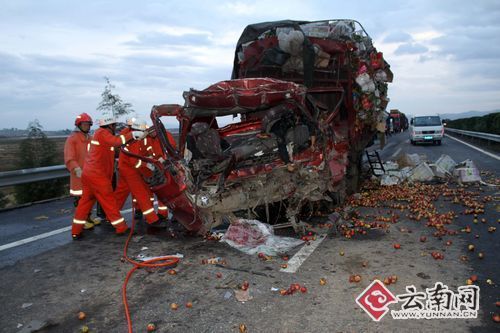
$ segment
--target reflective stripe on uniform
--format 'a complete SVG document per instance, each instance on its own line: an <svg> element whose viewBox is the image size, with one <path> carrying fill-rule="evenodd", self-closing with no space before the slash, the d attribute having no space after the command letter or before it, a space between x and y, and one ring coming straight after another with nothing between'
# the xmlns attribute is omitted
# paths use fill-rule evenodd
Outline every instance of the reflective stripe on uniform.
<svg viewBox="0 0 500 333"><path fill-rule="evenodd" d="M134 203L138 201L134 198L132 201L133 201Z"/></svg>
<svg viewBox="0 0 500 333"><path fill-rule="evenodd" d="M148 145L147 150L151 150L154 148L151 146L149 146Z"/></svg>
<svg viewBox="0 0 500 333"><path fill-rule="evenodd" d="M84 224L87 222L84 220L73 219L73 223L76 224Z"/></svg>
<svg viewBox="0 0 500 333"><path fill-rule="evenodd" d="M101 145L100 144L99 142L95 140L91 140L91 144L97 145Z"/></svg>
<svg viewBox="0 0 500 333"><path fill-rule="evenodd" d="M80 196L84 193L83 192L82 190L74 190L70 189L70 195Z"/></svg>
<svg viewBox="0 0 500 333"><path fill-rule="evenodd" d="M125 144L126 142L125 136L121 135L120 134L120 138L122 142L122 144Z"/></svg>
<svg viewBox="0 0 500 333"><path fill-rule="evenodd" d="M150 201L154 201L154 197L150 197Z"/></svg>
<svg viewBox="0 0 500 333"><path fill-rule="evenodd" d="M116 225L121 223L124 222L124 218L123 217L115 221L111 222L112 225Z"/></svg>
<svg viewBox="0 0 500 333"><path fill-rule="evenodd" d="M110 150L113 151L115 150L114 147L110 147Z"/></svg>
<svg viewBox="0 0 500 333"><path fill-rule="evenodd" d="M167 210L168 208L169 207L163 206L158 206L158 210Z"/></svg>
<svg viewBox="0 0 500 333"><path fill-rule="evenodd" d="M143 211L143 215L147 215L153 212L154 212L154 208L151 208L145 211Z"/></svg>
<svg viewBox="0 0 500 333"><path fill-rule="evenodd" d="M138 161L135 166L135 168L139 168L141 166L142 162L142 160L138 160Z"/></svg>
<svg viewBox="0 0 500 333"><path fill-rule="evenodd" d="M146 145L147 145L147 138L144 138L143 140L143 144Z"/></svg>
<svg viewBox="0 0 500 333"><path fill-rule="evenodd" d="M90 143L88 143L87 146L87 152L90 151Z"/></svg>

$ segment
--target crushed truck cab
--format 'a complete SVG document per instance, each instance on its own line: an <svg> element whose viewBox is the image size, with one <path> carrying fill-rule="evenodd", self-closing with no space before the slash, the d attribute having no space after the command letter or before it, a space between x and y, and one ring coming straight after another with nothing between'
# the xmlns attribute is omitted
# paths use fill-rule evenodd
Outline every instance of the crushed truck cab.
<svg viewBox="0 0 500 333"><path fill-rule="evenodd" d="M189 230L202 233L236 216L261 219L271 223L272 210L282 210L296 231L302 231L302 225L296 218L303 205L317 201L342 201L347 192L356 190L362 151L375 133L376 123L382 118L387 102L387 83L393 79L389 66L373 46L371 40L359 23L352 20L331 20L315 22L295 21L270 22L247 26L237 44L232 79L214 84L203 90L192 89L184 93L184 105L157 105L152 108L151 119L168 158L164 163L152 160L157 169L153 177L147 180L151 188L162 202L167 204L175 218ZM168 143L163 121L168 117L175 117L180 124L177 150ZM232 124L222 126L221 118L233 115Z"/></svg>

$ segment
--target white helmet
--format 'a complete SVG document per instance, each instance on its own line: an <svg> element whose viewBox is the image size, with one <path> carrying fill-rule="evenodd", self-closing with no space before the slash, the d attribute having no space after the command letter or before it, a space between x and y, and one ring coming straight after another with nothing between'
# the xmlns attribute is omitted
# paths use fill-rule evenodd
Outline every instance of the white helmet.
<svg viewBox="0 0 500 333"><path fill-rule="evenodd" d="M126 122L128 126L129 126L134 130L138 130L145 131L148 127L146 121L136 116L134 116L129 118L128 118Z"/></svg>
<svg viewBox="0 0 500 333"><path fill-rule="evenodd" d="M116 123L117 122L117 118L112 114L114 113L105 110L102 114L100 119L98 121L99 126L104 126Z"/></svg>

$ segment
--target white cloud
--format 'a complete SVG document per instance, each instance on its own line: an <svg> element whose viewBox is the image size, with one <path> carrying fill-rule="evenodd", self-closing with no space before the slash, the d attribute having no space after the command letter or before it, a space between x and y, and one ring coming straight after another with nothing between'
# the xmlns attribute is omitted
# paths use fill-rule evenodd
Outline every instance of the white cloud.
<svg viewBox="0 0 500 333"><path fill-rule="evenodd" d="M390 0L381 5L372 1L348 2L337 0L301 1L297 0L208 2L188 0L180 2L122 0L119 6L112 2L92 1L67 3L61 0L21 0L2 3L0 17L0 73L0 113L8 116L2 126L25 128L28 121L38 117L46 129L67 128L75 113L83 112L94 113L104 85L103 76L109 76L124 100L132 102L137 110L148 114L153 104L170 103L183 103L182 92L190 88L203 89L212 83L230 78L236 42L247 24L284 19L315 20L334 18L350 18L358 20L375 40L375 45L391 65L396 78L389 87L390 107L400 108L410 113L425 110L439 110L446 113L476 110L498 109L500 85L500 44L496 43L500 32L500 13L498 3L490 1L456 4L450 1L402 1Z"/></svg>

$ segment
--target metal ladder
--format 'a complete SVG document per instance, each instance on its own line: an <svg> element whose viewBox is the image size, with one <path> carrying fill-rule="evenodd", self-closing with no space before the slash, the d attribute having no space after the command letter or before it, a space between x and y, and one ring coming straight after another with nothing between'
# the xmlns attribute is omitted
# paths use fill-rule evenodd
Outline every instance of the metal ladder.
<svg viewBox="0 0 500 333"><path fill-rule="evenodd" d="M366 150L365 151L370 168L374 176L379 176L385 173L385 169L384 168L379 154L377 150L370 152ZM376 172L376 170L380 170L382 172Z"/></svg>

